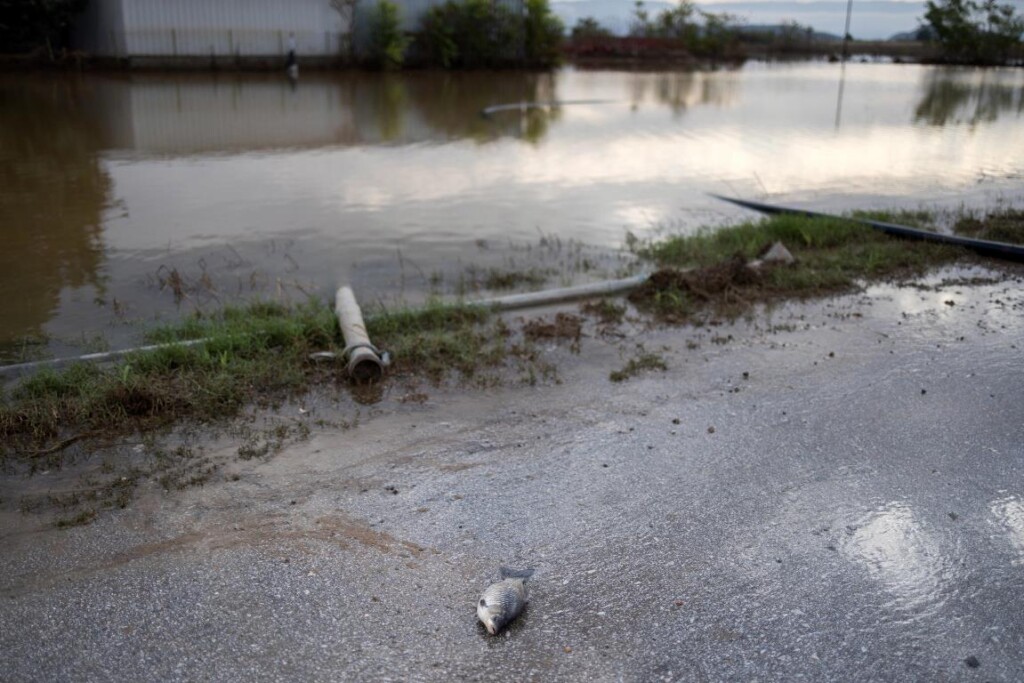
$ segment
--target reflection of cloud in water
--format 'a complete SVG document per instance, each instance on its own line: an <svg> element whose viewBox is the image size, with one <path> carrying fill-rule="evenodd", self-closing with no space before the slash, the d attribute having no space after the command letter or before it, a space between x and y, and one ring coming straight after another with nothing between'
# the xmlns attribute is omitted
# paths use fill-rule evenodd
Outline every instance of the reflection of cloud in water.
<svg viewBox="0 0 1024 683"><path fill-rule="evenodd" d="M882 583L894 597L890 606L900 609L928 612L940 608L944 600L945 587L949 582L953 569L952 562L940 550L938 540L921 526L910 507L893 501L868 515L858 523L843 544L842 550L849 559L862 565L872 577Z"/></svg>
<svg viewBox="0 0 1024 683"><path fill-rule="evenodd" d="M1006 535L1011 544L1018 553L1019 557L1013 563L1017 565L1024 565L1024 501L1014 495L990 502L990 509L995 519L995 523Z"/></svg>
<svg viewBox="0 0 1024 683"><path fill-rule="evenodd" d="M663 207L655 207L647 204L641 205L629 202L623 202L616 208L614 213L615 217L627 225L645 225L655 226L664 222L667 217L667 210Z"/></svg>

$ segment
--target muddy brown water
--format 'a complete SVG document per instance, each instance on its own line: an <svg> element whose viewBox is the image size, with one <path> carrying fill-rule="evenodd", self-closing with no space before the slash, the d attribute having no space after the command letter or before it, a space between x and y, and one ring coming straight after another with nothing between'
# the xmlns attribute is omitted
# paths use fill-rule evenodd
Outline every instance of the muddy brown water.
<svg viewBox="0 0 1024 683"><path fill-rule="evenodd" d="M364 301L421 301L431 290L450 295L475 289L487 268L537 268L555 285L616 273L629 260L618 252L629 232L642 238L746 215L707 197L708 192L760 197L826 210L942 204L987 206L1020 198L1024 143L1018 132L1024 112L1024 70L966 70L891 64L751 63L739 69L704 72L626 72L565 69L552 73L315 74L292 84L278 75L3 75L0 88L0 362L127 345L151 322L252 297L297 299L328 294L342 281L352 282ZM503 111L486 118L480 110L497 103L590 100L557 108Z"/></svg>

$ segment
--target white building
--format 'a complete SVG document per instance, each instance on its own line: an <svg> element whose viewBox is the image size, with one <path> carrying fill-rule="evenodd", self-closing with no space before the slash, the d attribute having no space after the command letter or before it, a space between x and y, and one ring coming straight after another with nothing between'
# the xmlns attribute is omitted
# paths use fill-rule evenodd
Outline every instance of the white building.
<svg viewBox="0 0 1024 683"><path fill-rule="evenodd" d="M91 0L75 27L76 47L95 56L134 59L152 58L167 61L202 58L217 63L243 58L284 59L293 36L299 58L337 58L346 52L350 26L328 0Z"/></svg>

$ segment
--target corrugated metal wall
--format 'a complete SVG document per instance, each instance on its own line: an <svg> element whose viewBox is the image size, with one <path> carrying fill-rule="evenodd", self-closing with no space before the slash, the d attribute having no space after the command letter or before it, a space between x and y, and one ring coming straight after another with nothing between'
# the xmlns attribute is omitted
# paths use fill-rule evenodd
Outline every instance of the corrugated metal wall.
<svg viewBox="0 0 1024 683"><path fill-rule="evenodd" d="M130 0L91 0L89 9L78 26L79 43L82 48L99 55L126 57L177 57L282 56L286 54L290 35L294 35L298 54L318 57L338 55L344 46L348 28L342 24L341 16L324 0Z"/></svg>

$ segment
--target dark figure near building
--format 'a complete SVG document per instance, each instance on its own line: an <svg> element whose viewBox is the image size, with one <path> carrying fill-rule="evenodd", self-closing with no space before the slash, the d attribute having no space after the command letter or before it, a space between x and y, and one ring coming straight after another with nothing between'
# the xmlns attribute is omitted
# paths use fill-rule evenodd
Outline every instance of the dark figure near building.
<svg viewBox="0 0 1024 683"><path fill-rule="evenodd" d="M288 49L286 61L286 70L289 77L294 81L298 76L298 67L296 53L296 42L294 34L290 32L288 40Z"/></svg>

